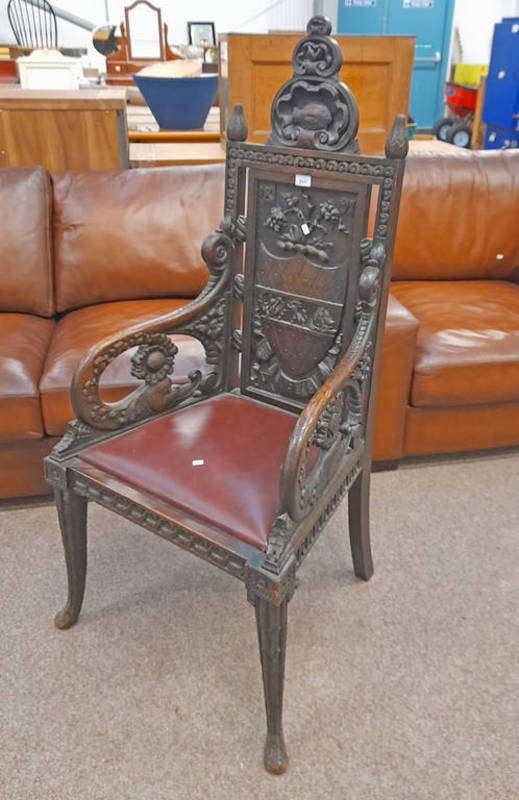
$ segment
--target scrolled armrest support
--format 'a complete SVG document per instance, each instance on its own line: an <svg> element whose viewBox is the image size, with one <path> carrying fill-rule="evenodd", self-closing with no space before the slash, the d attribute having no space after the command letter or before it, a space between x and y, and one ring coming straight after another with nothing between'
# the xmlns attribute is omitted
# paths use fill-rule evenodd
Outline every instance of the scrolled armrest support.
<svg viewBox="0 0 519 800"><path fill-rule="evenodd" d="M72 405L77 419L94 429L106 431L117 430L135 422L174 407L197 392L209 394L215 390L219 381L228 298L226 291L230 275L231 253L238 235L227 220L222 226L231 232L232 236L220 229L206 237L202 246L202 256L210 271L208 284L200 295L185 307L147 322L136 325L120 334L107 338L91 349L79 364L74 377L71 394ZM118 402L106 403L100 398L99 383L102 375L112 361L122 353L134 347L138 348L131 360L131 374L142 382L134 391ZM200 340L206 350L206 362L212 369L204 376L200 370L191 371L186 382L174 384L171 378L174 368L174 359L178 349L168 336L172 332L187 334Z"/></svg>
<svg viewBox="0 0 519 800"><path fill-rule="evenodd" d="M347 469L348 461L361 442L364 426L367 395L373 355L373 334L376 317L380 279L380 264L385 256L384 249L368 240L369 248L359 282L359 300L356 312L356 326L350 344L331 374L309 401L301 413L290 438L281 469L279 486L280 498L279 511L273 525L265 555L265 568L277 571L288 551L288 543L297 524L310 513L327 487Z"/></svg>
<svg viewBox="0 0 519 800"><path fill-rule="evenodd" d="M373 324L367 316L359 321L352 343L328 379L310 400L301 414L290 438L280 476L280 504L293 520L301 520L311 511L330 475L338 467L341 460L356 443L356 436L362 423L363 399L362 385L369 372L371 357L370 336Z"/></svg>

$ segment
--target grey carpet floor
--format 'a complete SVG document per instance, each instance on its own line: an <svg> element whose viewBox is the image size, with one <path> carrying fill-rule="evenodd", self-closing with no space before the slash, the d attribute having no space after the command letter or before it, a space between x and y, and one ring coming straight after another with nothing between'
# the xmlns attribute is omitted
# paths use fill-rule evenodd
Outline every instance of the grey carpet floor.
<svg viewBox="0 0 519 800"><path fill-rule="evenodd" d="M66 597L64 564L54 509L50 506L0 512L1 593L0 602L0 799L5 800L150 800L230 798L373 800L517 800L519 796L519 455L408 468L374 475L372 495L373 541L377 573L368 585L354 579L346 534L346 503L341 506L302 567L300 587L290 605L284 725L291 764L285 776L268 776L262 769L264 714L254 617L242 584L97 506L90 507L89 573L84 611L76 627L64 633L53 628L53 615Z"/></svg>

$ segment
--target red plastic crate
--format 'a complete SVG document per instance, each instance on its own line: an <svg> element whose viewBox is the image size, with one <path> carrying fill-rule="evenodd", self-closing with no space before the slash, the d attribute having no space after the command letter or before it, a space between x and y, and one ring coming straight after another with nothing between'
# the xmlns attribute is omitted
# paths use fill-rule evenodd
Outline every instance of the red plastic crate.
<svg viewBox="0 0 519 800"><path fill-rule="evenodd" d="M476 106L477 94L477 89L460 84L449 82L445 83L445 97L450 112L459 116L463 116L474 110Z"/></svg>

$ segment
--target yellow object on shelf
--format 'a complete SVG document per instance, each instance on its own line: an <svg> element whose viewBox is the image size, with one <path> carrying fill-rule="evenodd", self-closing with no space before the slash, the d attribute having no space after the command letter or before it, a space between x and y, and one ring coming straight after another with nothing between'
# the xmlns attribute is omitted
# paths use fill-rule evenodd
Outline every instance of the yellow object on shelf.
<svg viewBox="0 0 519 800"><path fill-rule="evenodd" d="M455 65L454 82L459 84L470 85L475 87L479 86L480 76L488 72L488 64L475 64L459 63Z"/></svg>

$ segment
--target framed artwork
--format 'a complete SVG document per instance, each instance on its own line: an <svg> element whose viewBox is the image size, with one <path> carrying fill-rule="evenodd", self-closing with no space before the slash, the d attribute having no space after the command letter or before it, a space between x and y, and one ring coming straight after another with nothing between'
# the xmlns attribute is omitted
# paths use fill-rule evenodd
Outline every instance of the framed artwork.
<svg viewBox="0 0 519 800"><path fill-rule="evenodd" d="M201 21L203 22L193 21L188 23L188 30L189 44L202 47L215 46L216 44L216 39L214 22Z"/></svg>

